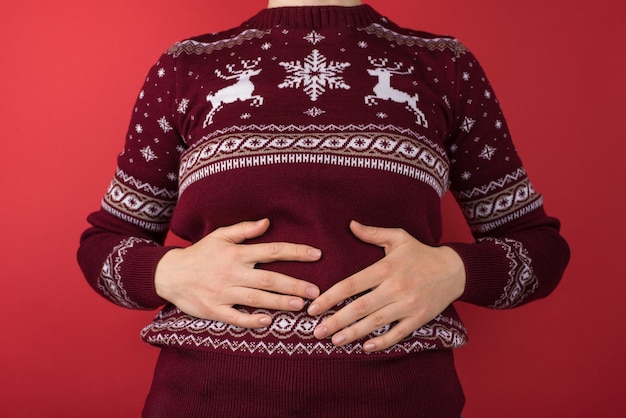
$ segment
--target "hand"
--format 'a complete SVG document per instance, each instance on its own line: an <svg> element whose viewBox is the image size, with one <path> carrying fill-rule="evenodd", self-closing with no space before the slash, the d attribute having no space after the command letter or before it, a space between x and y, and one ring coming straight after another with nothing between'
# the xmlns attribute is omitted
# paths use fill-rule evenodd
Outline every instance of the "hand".
<svg viewBox="0 0 626 418"><path fill-rule="evenodd" d="M348 298L370 290L319 324L313 334L319 339L331 336L334 345L341 346L364 337L386 325L398 321L386 334L370 339L363 344L363 349L368 352L384 350L399 342L414 331L429 322L444 310L463 293L465 285L465 269L460 256L449 247L430 247L420 242L403 230L365 226L353 221L350 227L355 236L361 240L385 248L385 257L372 265L336 284L312 302L308 309L309 316L320 315Z"/></svg>
<svg viewBox="0 0 626 418"><path fill-rule="evenodd" d="M244 222L218 229L187 248L170 250L159 262L155 274L155 287L158 295L178 307L181 311L199 318L214 320L245 328L260 328L271 324L271 316L264 314L248 314L239 311L232 306L239 305L276 310L298 311L304 308L304 298L313 299L319 295L319 288L311 283L281 274L254 268L256 264L277 261L291 261L310 262L317 261L321 256L321 250L305 245L278 242L243 245L244 240L261 236L269 228L269 220L265 219L255 222Z"/></svg>

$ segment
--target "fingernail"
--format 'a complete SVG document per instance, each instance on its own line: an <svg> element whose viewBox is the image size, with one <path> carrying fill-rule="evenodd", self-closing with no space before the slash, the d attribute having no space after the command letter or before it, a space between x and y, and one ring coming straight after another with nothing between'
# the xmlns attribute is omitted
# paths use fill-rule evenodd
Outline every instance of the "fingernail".
<svg viewBox="0 0 626 418"><path fill-rule="evenodd" d="M314 332L314 336L319 339L325 338L328 332L327 328L324 326L320 326L316 328Z"/></svg>
<svg viewBox="0 0 626 418"><path fill-rule="evenodd" d="M320 309L318 305L316 304L312 304L308 309L308 313L309 315L314 316L318 314Z"/></svg>
<svg viewBox="0 0 626 418"><path fill-rule="evenodd" d="M308 250L308 254L312 257L317 258L321 257L322 253L321 250L314 248L309 248Z"/></svg>
<svg viewBox="0 0 626 418"><path fill-rule="evenodd" d="M375 350L376 347L374 343L366 343L363 347L364 350L367 351L371 351Z"/></svg>
<svg viewBox="0 0 626 418"><path fill-rule="evenodd" d="M258 321L263 325L270 325L272 321L271 318L267 317L263 317Z"/></svg>
<svg viewBox="0 0 626 418"><path fill-rule="evenodd" d="M289 303L290 306L295 309L301 309L303 306L303 302L299 299L291 299Z"/></svg>
<svg viewBox="0 0 626 418"><path fill-rule="evenodd" d="M314 299L318 297L319 295L319 291L316 287L312 286L310 286L305 289L305 293L312 299Z"/></svg>
<svg viewBox="0 0 626 418"><path fill-rule="evenodd" d="M333 344L339 346L337 345L341 345L346 339L346 336L343 334L338 334L333 337Z"/></svg>

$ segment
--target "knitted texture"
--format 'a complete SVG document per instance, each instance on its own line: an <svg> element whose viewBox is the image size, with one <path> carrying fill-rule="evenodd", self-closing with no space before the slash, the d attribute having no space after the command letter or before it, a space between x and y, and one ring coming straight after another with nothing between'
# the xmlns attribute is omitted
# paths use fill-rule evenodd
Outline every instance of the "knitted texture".
<svg viewBox="0 0 626 418"><path fill-rule="evenodd" d="M542 197L533 187L518 156L493 89L475 57L457 39L399 28L367 5L352 7L306 7L265 9L235 29L180 41L167 50L150 70L137 101L116 173L98 211L88 217L92 227L83 234L78 259L91 286L118 305L152 310L166 303L154 292L153 277L157 262L169 248L162 245L168 230L193 243L217 228L246 220L271 219L269 232L249 242L287 241L312 245L323 250L323 258L315 263L278 262L258 266L316 283L322 291L385 256L382 249L358 241L347 228L352 219L368 225L402 228L427 245L441 245L441 199L449 189L458 202L477 241L470 243L444 243L457 251L465 263L468 284L461 300L498 309L515 307L551 293L559 281L569 257L568 246L559 234L559 222L544 213ZM270 374L259 373L258 384L272 386L279 375L292 373L296 363L279 360L298 358L297 367L307 369L329 359L362 360L359 370L374 370L385 361L384 374L398 388L412 385L405 368L424 368L415 353L438 353L466 344L467 334L452 305L431 322L384 352L368 354L361 349L362 340L339 348L313 337L314 326L351 300L346 301L320 318L302 312L279 312L241 307L243 311L269 313L275 319L268 328L248 330L190 316L168 304L142 332L143 340L156 345L233 356L227 361L206 355L208 370L225 367L243 356L252 366L262 359L278 361ZM402 401L414 417L414 401L422 399L427 416L458 416L463 394L451 391L452 410L438 415L429 394ZM368 397L367 381L354 381L363 396ZM450 378L442 376L433 387L448 387ZM329 392L340 389L322 376ZM387 332L388 325L374 334Z"/></svg>

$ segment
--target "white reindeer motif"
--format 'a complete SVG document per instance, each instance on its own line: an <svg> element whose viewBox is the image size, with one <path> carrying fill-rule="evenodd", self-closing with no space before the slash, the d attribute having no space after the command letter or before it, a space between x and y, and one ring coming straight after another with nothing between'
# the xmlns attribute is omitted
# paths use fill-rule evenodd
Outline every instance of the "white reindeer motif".
<svg viewBox="0 0 626 418"><path fill-rule="evenodd" d="M370 106L377 104L377 100L392 100L393 102L406 104L406 109L413 112L416 117L416 123L428 128L428 123L424 114L416 105L419 100L417 92L412 96L407 93L391 87L390 82L392 74L407 75L412 73L414 68L412 66L403 72L399 71L403 64L395 62L393 68L387 67L387 59L383 58L378 60L368 57L369 61L376 68L367 70L370 75L378 77L378 81L373 89L374 95L369 95L365 96L365 103Z"/></svg>
<svg viewBox="0 0 626 418"><path fill-rule="evenodd" d="M204 128L213 123L213 118L216 113L222 109L224 104L228 104L236 102L237 100L242 101L252 100L251 106L258 107L263 104L263 97L259 95L253 95L254 89L254 85L250 80L251 77L259 74L262 69L255 69L261 59L259 58L252 61L246 60L242 60L243 69L239 70L234 70L235 64L228 64L226 67L230 75L223 75L217 68L215 71L216 75L225 80L237 79L236 83L221 89L215 93L207 95L206 100L211 103L212 107L205 119L203 126Z"/></svg>

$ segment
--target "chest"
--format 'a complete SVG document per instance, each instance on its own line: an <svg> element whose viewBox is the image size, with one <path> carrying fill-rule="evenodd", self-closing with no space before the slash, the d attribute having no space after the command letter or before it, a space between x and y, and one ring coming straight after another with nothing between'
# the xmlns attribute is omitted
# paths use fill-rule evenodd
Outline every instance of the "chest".
<svg viewBox="0 0 626 418"><path fill-rule="evenodd" d="M334 35L336 42L331 42L318 33L316 38L304 33L302 37L290 35L287 42L274 33L266 37L249 40L246 46L199 56L185 57L178 69L179 103L184 103L182 133L189 147L234 126L266 125L287 126L343 126L390 125L414 132L440 145L448 134L448 126L451 118L450 101L455 89L447 66L432 62L432 56L419 49L401 50L395 51L379 40L369 39L367 34ZM312 43L306 39L318 39Z"/></svg>

